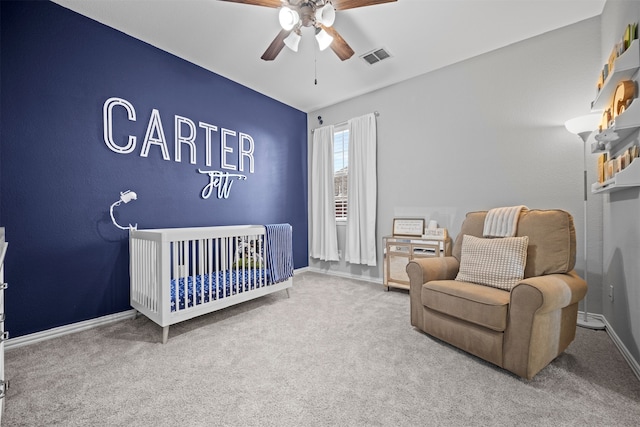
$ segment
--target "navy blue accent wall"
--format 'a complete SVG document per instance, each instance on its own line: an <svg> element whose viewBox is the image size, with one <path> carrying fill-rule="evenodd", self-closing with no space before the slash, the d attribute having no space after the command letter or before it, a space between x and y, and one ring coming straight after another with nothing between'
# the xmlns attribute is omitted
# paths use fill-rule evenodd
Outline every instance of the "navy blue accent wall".
<svg viewBox="0 0 640 427"><path fill-rule="evenodd" d="M11 284L6 293L7 328L15 337L130 309L128 273L128 234L112 225L108 208L127 189L137 192L138 200L117 207L114 214L121 225L138 224L138 228L153 228L243 224L291 223L294 229L294 267L307 267L307 187L306 114L53 3L1 1L1 35L0 226L6 227L9 250L6 262L6 280ZM196 164L190 164L188 149L184 145L180 163L174 159L174 119L176 115L219 127L212 140L212 166L205 165L205 129L196 127ZM249 173L246 155L243 172L221 168L220 128L250 135L254 142L254 173ZM113 142L124 147L130 134L138 139L132 154L115 153L104 141L103 104L110 97L119 97L134 105L136 121L128 121L124 107L113 107ZM233 182L228 198L201 198L201 191L209 181L208 176L198 173L198 169L243 173L248 179ZM153 108L159 111L170 158L164 161L160 147L152 144L147 158L140 155ZM238 138L230 137L227 163L238 165Z"/></svg>

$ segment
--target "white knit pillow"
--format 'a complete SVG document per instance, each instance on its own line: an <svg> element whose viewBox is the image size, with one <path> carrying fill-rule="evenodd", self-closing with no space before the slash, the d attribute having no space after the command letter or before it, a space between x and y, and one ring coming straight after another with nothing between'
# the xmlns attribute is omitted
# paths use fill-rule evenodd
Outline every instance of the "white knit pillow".
<svg viewBox="0 0 640 427"><path fill-rule="evenodd" d="M459 273L455 280L490 286L509 291L523 279L526 261L529 236L515 237L509 237L488 239L480 238L469 235L463 235Z"/></svg>

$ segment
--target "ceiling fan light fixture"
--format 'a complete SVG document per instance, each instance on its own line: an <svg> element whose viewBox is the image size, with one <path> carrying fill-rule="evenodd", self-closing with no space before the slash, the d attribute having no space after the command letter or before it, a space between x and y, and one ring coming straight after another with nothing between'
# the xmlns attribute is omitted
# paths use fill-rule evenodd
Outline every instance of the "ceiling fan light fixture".
<svg viewBox="0 0 640 427"><path fill-rule="evenodd" d="M323 51L330 46L333 41L333 37L329 34L323 29L318 28L317 30L316 28L316 35L315 35L320 51Z"/></svg>
<svg viewBox="0 0 640 427"><path fill-rule="evenodd" d="M295 52L299 51L298 50L298 46L301 39L301 35L296 31L292 31L284 40L285 45L290 49Z"/></svg>
<svg viewBox="0 0 640 427"><path fill-rule="evenodd" d="M323 7L316 9L316 21L327 27L329 27L333 25L335 21L335 9L331 3L327 3Z"/></svg>
<svg viewBox="0 0 640 427"><path fill-rule="evenodd" d="M299 22L300 18L298 12L287 7L281 7L279 14L279 22L282 28L287 31L293 29L295 25Z"/></svg>

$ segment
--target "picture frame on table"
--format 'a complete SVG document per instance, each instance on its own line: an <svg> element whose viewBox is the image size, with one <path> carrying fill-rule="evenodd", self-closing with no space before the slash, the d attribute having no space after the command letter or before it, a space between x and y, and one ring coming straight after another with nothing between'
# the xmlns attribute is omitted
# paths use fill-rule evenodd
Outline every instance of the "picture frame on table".
<svg viewBox="0 0 640 427"><path fill-rule="evenodd" d="M393 230L392 234L395 236L412 237L420 237L423 235L425 226L425 219L421 218L394 218L393 223Z"/></svg>

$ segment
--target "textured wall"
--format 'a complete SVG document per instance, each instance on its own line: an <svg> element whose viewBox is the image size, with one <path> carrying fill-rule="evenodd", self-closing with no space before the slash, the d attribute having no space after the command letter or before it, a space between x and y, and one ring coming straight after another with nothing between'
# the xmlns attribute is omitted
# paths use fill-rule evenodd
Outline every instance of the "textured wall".
<svg viewBox="0 0 640 427"><path fill-rule="evenodd" d="M119 198L120 191L131 189L137 193L138 200L116 208L116 217L121 224L137 223L142 228L245 224L291 223L294 228L295 268L307 266L307 191L306 142L307 126L305 114L51 2L2 2L1 7L1 84L1 225L6 227L10 248L5 271L11 287L7 292L7 325L14 337L129 309L128 258L127 232L112 226L108 207ZM197 169L245 174L246 181L234 181L227 198L201 198L201 191L210 180ZM127 110L119 104L112 109L112 139L116 147L126 147L129 135L137 137L130 153L119 153L104 142L103 104L109 97L119 97L129 102L135 111L135 121L127 119ZM181 161L177 161L174 142L177 133L187 139L191 134L188 121L194 124L195 163L191 163L189 143L180 144ZM207 165L206 133L211 124L219 129L211 134L211 165ZM251 143L239 133L248 134L253 141L253 152L241 157L240 150L250 151ZM189 119L176 132L176 115ZM222 128L232 131L222 147ZM146 134L151 120L153 133Z"/></svg>

